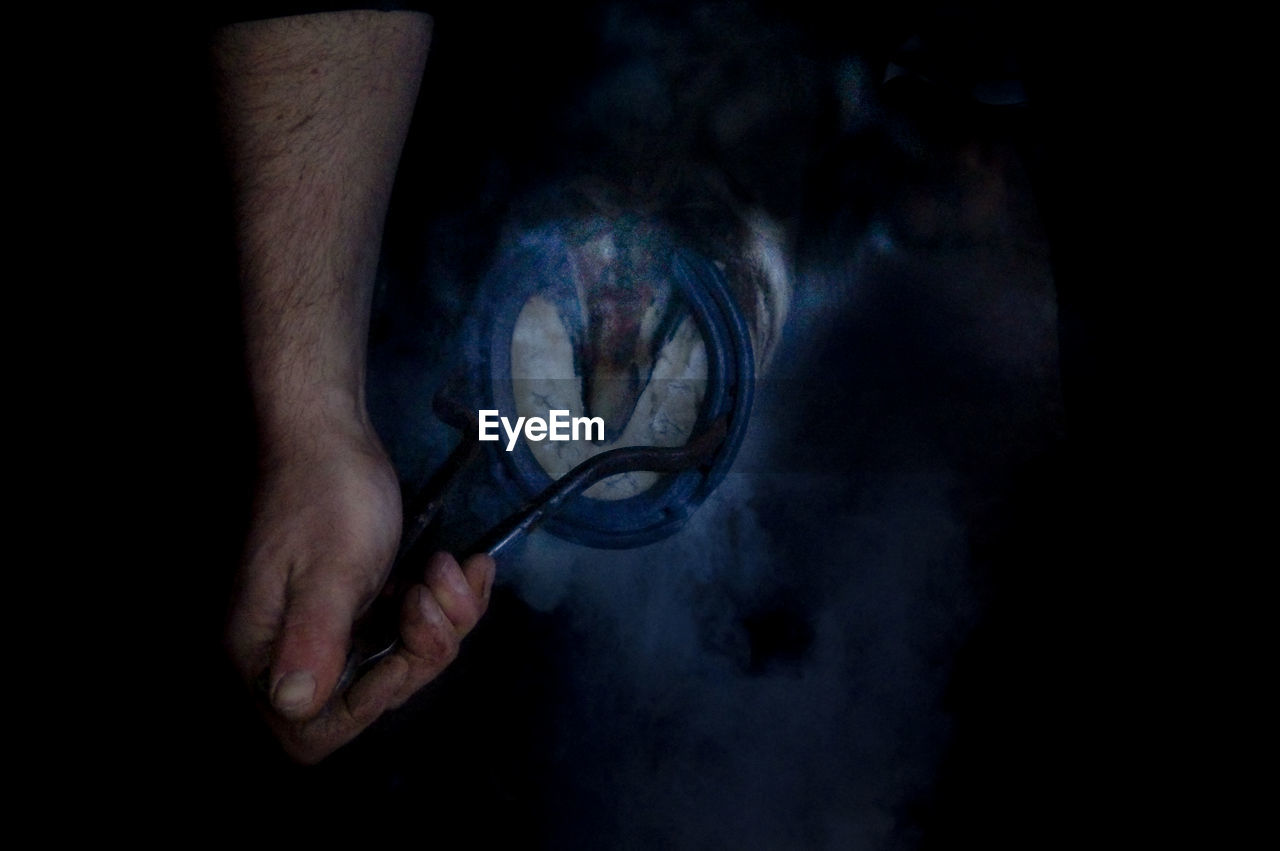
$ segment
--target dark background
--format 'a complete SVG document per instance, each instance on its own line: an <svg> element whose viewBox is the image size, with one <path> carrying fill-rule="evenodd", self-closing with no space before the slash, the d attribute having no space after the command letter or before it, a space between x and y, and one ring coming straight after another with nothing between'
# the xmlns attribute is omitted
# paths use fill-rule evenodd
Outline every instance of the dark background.
<svg viewBox="0 0 1280 851"><path fill-rule="evenodd" d="M993 445L982 425L1045 387L1029 379L992 390L945 313L929 312L932 277L863 300L815 287L808 316L846 316L851 324L813 325L776 381L783 394L815 374L844 376L798 396L806 410L855 414L855 438L827 423L794 449L795 414L758 431L767 449L751 518L777 517L787 529L756 531L757 553L828 567L737 574L698 586L729 598L730 649L700 634L689 658L731 661L701 683L795 681L794 694L745 705L762 713L739 726L685 713L688 688L659 708L627 702L651 682L625 669L602 677L600 635L634 638L578 585L556 604L531 604L526 572L503 586L463 658L418 705L318 769L296 769L277 756L222 658L217 636L247 514L253 444L242 381L226 207L199 20L132 35L102 75L86 74L75 90L84 142L75 163L87 176L79 220L102 281L88 299L121 317L108 360L86 365L104 391L93 409L125 420L105 482L130 493L127 509L109 512L109 549L134 566L93 577L120 606L94 655L110 659L100 691L108 711L73 710L73 722L110 747L97 764L126 794L123 814L170 810L216 829L251 814L463 838L494 836L524 845L742 844L746 847L940 847L1035 844L1090 835L1112 817L1140 813L1138 789L1155 753L1147 692L1168 657L1141 611L1157 561L1130 507L1153 494L1142 366L1129 344L1150 278L1133 272L1147 150L1127 131L1143 107L1126 86L1137 57L1131 22L1102 9L964 7L941 10L1016 56L1031 104L1013 116L979 107L955 92L874 90L875 114L947 153L976 135L1008 146L1024 174L1056 292L1062 414L1029 424L1014 445ZM498 226L504 197L519 195L560 164L545 147L569 101L591 86L582 69L599 68L598 13L564 7L503 14L503 26L483 26L489 10L439 15L424 91L448 121L413 130L420 158L406 162L389 236L405 245L419 227ZM816 142L794 179L758 191L804 223L797 264L840 281L843 261L902 186L938 186L871 128L859 136L824 112L818 96ZM837 14L800 4L754 4L754 15L781 28L822 80L849 55L875 71L903 39L939 18L929 3ZM893 562L799 535L880 511L903 540L938 517L956 548L904 564L960 571L933 600L920 601L916 584L863 586L836 579L848 566L876 562L882 578L901 575ZM808 667L822 641L821 615L846 602L868 654L814 685ZM890 605L939 658L924 680L884 662L875 614ZM816 711L884 684L894 697L880 715ZM888 483L902 471L958 475L959 487L893 490ZM752 743L802 726L820 734L770 749ZM430 261L392 258L383 283L395 293L396 276ZM657 754L647 770L615 777L612 765L635 766L634 751ZM816 473L848 482L803 501ZM913 741L902 758L855 744ZM430 187L430 202L404 193L416 182ZM580 740L563 730L564 718L584 724ZM647 782L671 787L663 794L637 795ZM723 743L740 735L741 759Z"/></svg>

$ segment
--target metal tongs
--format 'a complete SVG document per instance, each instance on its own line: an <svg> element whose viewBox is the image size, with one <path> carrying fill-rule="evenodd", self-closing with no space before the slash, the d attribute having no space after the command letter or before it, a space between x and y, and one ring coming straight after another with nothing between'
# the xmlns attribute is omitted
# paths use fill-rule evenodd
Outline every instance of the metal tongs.
<svg viewBox="0 0 1280 851"><path fill-rule="evenodd" d="M355 627L346 666L337 686L340 694L376 662L400 648L399 625L400 602L407 587L414 583L427 554L417 545L463 474L480 453L478 421L475 414L442 392L433 400L433 408L443 422L463 432L463 439L422 491L424 495L407 513L401 545L384 589ZM716 419L686 444L679 447L627 447L612 449L589 458L552 483L534 499L487 531L470 547L458 561L479 553L494 556L544 521L573 498L604 478L623 473L645 471L660 473L678 472L709 464L725 438L729 422L727 414Z"/></svg>

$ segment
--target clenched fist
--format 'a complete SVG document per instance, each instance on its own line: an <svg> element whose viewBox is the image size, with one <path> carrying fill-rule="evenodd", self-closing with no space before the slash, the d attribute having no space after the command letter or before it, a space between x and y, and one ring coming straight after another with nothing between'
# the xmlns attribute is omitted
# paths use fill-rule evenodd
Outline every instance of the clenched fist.
<svg viewBox="0 0 1280 851"><path fill-rule="evenodd" d="M369 427L312 432L296 445L279 448L264 458L249 537L231 613L227 639L235 664L246 681L264 686L268 720L288 753L302 762L316 762L355 736L386 710L398 706L443 670L456 656L461 639L472 629L487 607L496 564L487 555L474 556L460 566L451 555L436 552L405 596L400 614L401 648L372 667L344 693L334 694L346 660L353 625L382 588L396 552L401 525L399 488L393 468Z"/></svg>

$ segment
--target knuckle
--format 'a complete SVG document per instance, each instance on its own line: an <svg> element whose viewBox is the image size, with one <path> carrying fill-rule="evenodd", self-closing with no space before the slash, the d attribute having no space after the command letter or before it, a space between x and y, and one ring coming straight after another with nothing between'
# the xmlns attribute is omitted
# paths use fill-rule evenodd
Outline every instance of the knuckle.
<svg viewBox="0 0 1280 851"><path fill-rule="evenodd" d="M355 732L362 730L378 718L385 708L385 701L367 701L357 706L350 711L350 716Z"/></svg>
<svg viewBox="0 0 1280 851"><path fill-rule="evenodd" d="M455 659L459 650L459 641L457 635L447 627L442 625L429 627L417 635L409 646L414 655L431 666L441 666L446 665Z"/></svg>

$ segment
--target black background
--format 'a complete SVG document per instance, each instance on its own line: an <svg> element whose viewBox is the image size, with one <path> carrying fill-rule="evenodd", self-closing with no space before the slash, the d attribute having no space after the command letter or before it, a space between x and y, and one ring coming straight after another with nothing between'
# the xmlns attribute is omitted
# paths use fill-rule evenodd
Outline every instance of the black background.
<svg viewBox="0 0 1280 851"><path fill-rule="evenodd" d="M555 626L500 594L473 656L501 660L494 668L463 663L450 677L486 688L489 701L441 701L440 714L468 730L503 729L479 747L462 735L434 744L446 769L400 796L352 774L378 759L341 755L316 771L294 768L278 757L222 658L218 641L230 577L245 527L252 469L251 427L239 365L237 308L215 122L208 91L202 22L187 18L157 29L151 20L85 54L90 60L58 100L73 115L67 189L56 194L70 238L48 260L78 270L89 320L103 357L86 357L67 379L84 393L82 424L66 440L73 463L65 489L74 505L106 506L100 558L79 567L106 622L89 646L94 700L79 694L65 704L67 728L107 750L80 751L54 767L52 784L66 796L121 795L116 811L128 821L154 824L156 811L184 814L185 823L218 829L259 814L322 827L335 823L466 839L475 831L524 842L563 833L525 799L505 803L484 795L485 760L508 757L538 783L538 744L523 737L538 726L539 692L555 679ZM1131 351L1151 275L1138 273L1149 150L1137 134L1144 102L1129 87L1144 62L1132 23L1107 9L972 10L974 17L1001 21L1023 61L1030 94L1036 197L1050 242L1060 309L1062 367L1068 438L1032 475L1026 513L1009 515L995 542L988 602L956 669L950 700L956 723L935 787L899 819L911 828L903 841L934 847L1030 845L1092 835L1115 816L1138 815L1152 762L1170 758L1150 724L1159 702L1146 697L1172 654L1147 614L1159 559L1135 504L1150 505L1158 483L1146 400L1169 375ZM792 4L767 12L793 20L819 50L855 50L880 58L932 10L925 5L842 14ZM509 13L508 26L487 30L489 52L546 58L546 45L576 33L568 10ZM537 138L539 112L533 100L516 97L471 116ZM424 733L393 723L373 736L372 751ZM444 170L441 194L466 193L466 169ZM505 68L467 84L498 89L510 79ZM527 640L515 655L502 648L507 629ZM100 770L84 780L84 761ZM1010 568L1031 560L1036 571Z"/></svg>

